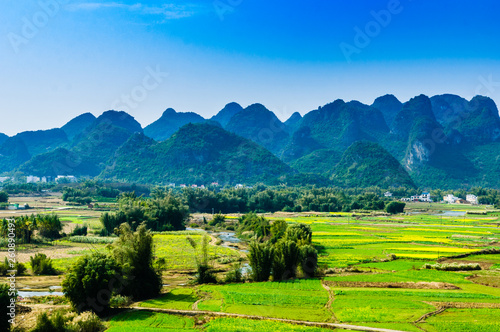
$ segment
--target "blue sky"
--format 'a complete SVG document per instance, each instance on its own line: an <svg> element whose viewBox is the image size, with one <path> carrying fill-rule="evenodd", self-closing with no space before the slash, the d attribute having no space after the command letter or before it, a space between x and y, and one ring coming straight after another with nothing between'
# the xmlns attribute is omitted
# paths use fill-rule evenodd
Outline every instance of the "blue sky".
<svg viewBox="0 0 500 332"><path fill-rule="evenodd" d="M224 0L198 1L110 1L56 0L24 1L0 0L0 110L1 114L0 131L12 135L21 131L58 127L80 113L91 112L97 116L110 108L128 111L144 126L156 120L166 108L172 107L178 111L194 111L206 117L214 115L228 102L235 101L245 106L257 102L264 104L284 120L296 110L303 114L336 99L357 100L371 104L377 96L392 92L403 102L420 93L429 95L452 93L468 98L478 94L488 95L500 104L500 72L499 3L495 1L434 1L430 0L348 1L321 0L299 1Z"/></svg>

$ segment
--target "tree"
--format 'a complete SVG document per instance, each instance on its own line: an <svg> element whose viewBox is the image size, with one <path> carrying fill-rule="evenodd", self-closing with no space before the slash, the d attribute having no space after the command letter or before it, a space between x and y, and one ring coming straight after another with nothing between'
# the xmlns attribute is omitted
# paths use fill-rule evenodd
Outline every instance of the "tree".
<svg viewBox="0 0 500 332"><path fill-rule="evenodd" d="M0 203L8 203L9 197L8 193L3 191L0 191Z"/></svg>
<svg viewBox="0 0 500 332"><path fill-rule="evenodd" d="M37 223L39 234L44 237L51 239L55 239L60 237L60 232L62 229L62 224L60 220L58 215L53 214L51 215L37 215Z"/></svg>
<svg viewBox="0 0 500 332"><path fill-rule="evenodd" d="M159 294L162 286L161 273L153 265L154 260L153 247L153 236L143 222L134 233L129 224L123 223L119 228L118 232L119 236L118 240L113 243L113 256L118 264L122 266L124 277L127 283L123 291L125 295L132 296L135 300L139 300L153 297Z"/></svg>
<svg viewBox="0 0 500 332"><path fill-rule="evenodd" d="M285 220L281 219L274 221L272 225L271 226L271 242L276 243L279 239L283 238L286 232L288 226Z"/></svg>
<svg viewBox="0 0 500 332"><path fill-rule="evenodd" d="M312 230L310 226L302 223L298 223L290 226L286 229L285 235L285 239L291 241L296 242L298 246L306 245L311 243L312 237Z"/></svg>
<svg viewBox="0 0 500 332"><path fill-rule="evenodd" d="M109 301L113 295L120 292L126 283L121 276L122 271L118 263L110 256L95 252L90 255L83 256L71 266L62 283L63 291L65 295L70 301L73 307L77 312L92 311L99 315L103 315L107 313L109 309Z"/></svg>
<svg viewBox="0 0 500 332"><path fill-rule="evenodd" d="M305 245L300 248L300 265L302 272L305 277L314 277L316 273L318 261L318 254L316 249L311 245Z"/></svg>
<svg viewBox="0 0 500 332"><path fill-rule="evenodd" d="M268 243L259 243L255 241L250 244L250 248L248 257L249 259L249 263L252 269L251 277L255 281L268 281L270 276L273 263L274 253L274 248Z"/></svg>
<svg viewBox="0 0 500 332"><path fill-rule="evenodd" d="M10 311L9 305L11 305L11 298L12 298L9 294L10 287L6 284L2 283L1 285L0 283L0 316L1 314L0 323L0 332L7 332L10 330L10 326L9 319L14 318L9 315Z"/></svg>
<svg viewBox="0 0 500 332"><path fill-rule="evenodd" d="M278 281L285 280L296 277L297 268L299 260L299 249L296 243L292 241L279 241L275 246L274 254L273 267L273 280Z"/></svg>
<svg viewBox="0 0 500 332"><path fill-rule="evenodd" d="M196 282L200 284L213 283L217 282L215 275L214 275L212 266L210 266L209 261L208 244L209 246L209 237L205 234L202 239L201 247L200 252L195 254L195 258L197 267L197 272ZM190 237L186 238L190 244L196 252L198 245L194 239Z"/></svg>
<svg viewBox="0 0 500 332"><path fill-rule="evenodd" d="M392 201L386 207L386 212L392 214L403 213L406 204L404 202Z"/></svg>

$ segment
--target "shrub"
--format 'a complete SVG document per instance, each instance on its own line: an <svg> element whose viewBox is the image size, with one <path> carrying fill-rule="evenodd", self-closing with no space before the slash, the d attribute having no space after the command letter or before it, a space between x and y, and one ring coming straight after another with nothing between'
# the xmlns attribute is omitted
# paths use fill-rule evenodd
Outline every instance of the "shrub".
<svg viewBox="0 0 500 332"><path fill-rule="evenodd" d="M88 312L84 312L77 316L68 324L71 329L75 331L90 332L100 332L105 330L106 328L97 315L92 312L86 311Z"/></svg>
<svg viewBox="0 0 500 332"><path fill-rule="evenodd" d="M75 229L72 231L71 235L74 236L86 236L88 231L88 227L86 225L82 226L77 225Z"/></svg>
<svg viewBox="0 0 500 332"><path fill-rule="evenodd" d="M386 207L386 212L392 214L403 213L406 204L402 202L395 201L391 201Z"/></svg>
<svg viewBox="0 0 500 332"><path fill-rule="evenodd" d="M38 253L33 256L30 257L30 261L32 272L35 275L54 275L57 273L56 272L52 265L52 260L46 256L47 255L40 253Z"/></svg>
<svg viewBox="0 0 500 332"><path fill-rule="evenodd" d="M111 308L119 308L126 307L132 303L132 301L130 297L128 297L120 295L116 295L111 298L109 303Z"/></svg>
<svg viewBox="0 0 500 332"><path fill-rule="evenodd" d="M121 269L118 264L112 257L96 252L91 255L87 255L82 257L71 266L62 283L63 291L77 312L82 312L91 310L105 315L109 307L109 302L113 294L121 290L117 287L123 288L124 281L121 276Z"/></svg>
<svg viewBox="0 0 500 332"><path fill-rule="evenodd" d="M212 219L209 223L210 226L216 226L225 222L225 216L219 213L220 214L215 214Z"/></svg>
<svg viewBox="0 0 500 332"><path fill-rule="evenodd" d="M65 328L65 320L61 312L58 311L51 316L53 317L49 317L46 312L43 312L37 316L37 320L36 325L32 332L63 332L67 331Z"/></svg>
<svg viewBox="0 0 500 332"><path fill-rule="evenodd" d="M441 264L437 263L432 265L427 263L422 266L422 269L433 269L441 271L466 271L481 270L481 266L477 263L450 263L452 264L446 263Z"/></svg>
<svg viewBox="0 0 500 332"><path fill-rule="evenodd" d="M209 263L209 256L208 251L209 237L205 234L202 239L201 247L199 251L195 256L197 268L196 282L200 284L211 283L217 283L217 280L215 276L212 268ZM198 245L190 236L187 239L189 243L193 248L197 251Z"/></svg>
<svg viewBox="0 0 500 332"><path fill-rule="evenodd" d="M229 283L238 283L243 281L242 271L241 268L241 264L239 263L233 265L231 270L227 273L225 277L224 282Z"/></svg>

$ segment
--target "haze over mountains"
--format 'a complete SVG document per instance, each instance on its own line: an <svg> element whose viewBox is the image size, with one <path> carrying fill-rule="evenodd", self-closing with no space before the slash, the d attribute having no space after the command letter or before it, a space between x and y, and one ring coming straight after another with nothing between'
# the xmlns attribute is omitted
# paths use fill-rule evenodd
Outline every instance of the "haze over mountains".
<svg viewBox="0 0 500 332"><path fill-rule="evenodd" d="M236 103L230 103L210 119L206 119L195 113L182 113L168 108L158 120L144 128L128 113L116 111L107 111L97 118L89 113L78 116L62 127L49 130L20 133L11 137L0 134L0 174L45 176L72 175L83 177L97 177L104 180L124 181L157 184L180 183L210 184L263 183L311 184L348 186L402 186L430 188L457 188L479 186L500 187L500 119L497 107L489 97L477 96L469 101L459 96L447 94L430 97L421 95L403 103L390 94L377 98L371 106L355 101L336 100L303 115L295 113L285 122L280 121L274 113L261 104L254 104L244 108Z"/></svg>

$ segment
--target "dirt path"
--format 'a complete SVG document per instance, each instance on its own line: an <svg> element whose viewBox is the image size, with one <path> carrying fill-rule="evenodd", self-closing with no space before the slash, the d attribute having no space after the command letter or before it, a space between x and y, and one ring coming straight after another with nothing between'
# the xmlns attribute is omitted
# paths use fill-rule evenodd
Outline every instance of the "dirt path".
<svg viewBox="0 0 500 332"><path fill-rule="evenodd" d="M282 322L297 325L310 326L334 329L340 329L357 331L378 332L408 332L406 331L385 329L351 325L345 324L302 321L267 317L261 316L255 316L238 314L219 312L204 311L184 310L165 309L155 308L133 307L130 309L137 310L182 315L192 316L203 315L218 317L231 317L258 320L266 320Z"/></svg>
<svg viewBox="0 0 500 332"><path fill-rule="evenodd" d="M332 314L332 316L333 322L338 323L338 319L336 317L334 312L332 308L332 305L335 300L335 298L333 293L330 288L322 279L321 284L326 291L327 291L329 295L329 299L326 305L326 307Z"/></svg>
<svg viewBox="0 0 500 332"><path fill-rule="evenodd" d="M436 310L432 312L427 313L422 316L414 322L416 324L424 322L429 317L437 315L445 311L445 310L449 308L446 306L441 306Z"/></svg>

